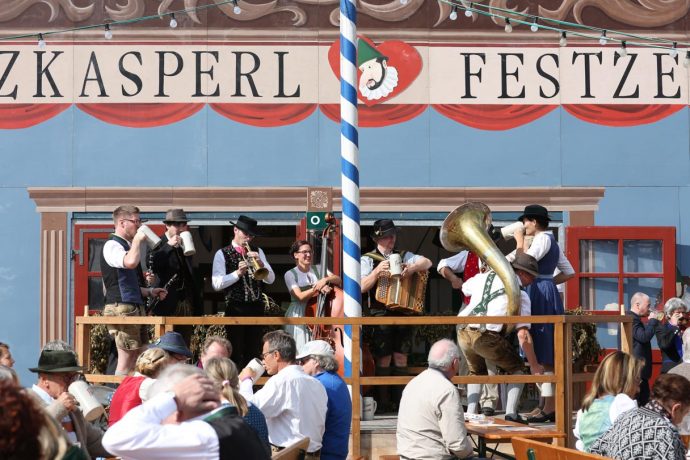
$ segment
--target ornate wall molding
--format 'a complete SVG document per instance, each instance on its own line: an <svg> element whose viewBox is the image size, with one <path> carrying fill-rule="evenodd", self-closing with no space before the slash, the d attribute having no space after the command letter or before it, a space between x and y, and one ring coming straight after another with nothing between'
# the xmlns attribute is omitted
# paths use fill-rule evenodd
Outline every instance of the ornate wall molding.
<svg viewBox="0 0 690 460"><path fill-rule="evenodd" d="M307 187L284 187L216 188L212 187L196 188L172 187L150 188L91 188L34 187L28 189L30 197L35 201L39 213L65 212L110 212L116 207L125 203L135 204L146 212L162 212L174 205L191 212L230 211L253 212L272 211L305 211L307 202ZM595 211L604 193L604 187L542 187L520 188L380 188L362 187L360 196L362 212L447 212L467 201L483 201L494 211L519 211L528 203L538 202L555 211ZM339 188L333 188L334 209L339 210L341 205L341 196Z"/></svg>

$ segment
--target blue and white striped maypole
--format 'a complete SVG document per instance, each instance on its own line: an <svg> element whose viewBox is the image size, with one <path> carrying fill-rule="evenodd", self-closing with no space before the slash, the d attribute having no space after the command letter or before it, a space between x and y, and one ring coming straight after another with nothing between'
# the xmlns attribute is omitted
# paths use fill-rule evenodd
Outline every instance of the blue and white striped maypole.
<svg viewBox="0 0 690 460"><path fill-rule="evenodd" d="M361 304L360 275L360 261L361 251L360 247L359 178L358 124L357 101L357 55L356 10L354 0L340 0L340 71L341 93L340 103L341 127L341 168L342 214L343 262L344 311L345 317L360 317L362 313ZM346 324L344 338L344 376L352 377L352 326Z"/></svg>

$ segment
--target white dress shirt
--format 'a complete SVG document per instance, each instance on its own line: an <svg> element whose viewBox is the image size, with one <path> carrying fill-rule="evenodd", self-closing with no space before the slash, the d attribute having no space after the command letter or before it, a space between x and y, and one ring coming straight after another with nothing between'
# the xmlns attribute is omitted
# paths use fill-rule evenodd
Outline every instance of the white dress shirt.
<svg viewBox="0 0 690 460"><path fill-rule="evenodd" d="M127 252L121 244L115 240L111 239L106 241L102 249L105 260L111 267L121 269L125 268L124 263L124 259ZM130 245L131 247L131 242L128 242Z"/></svg>
<svg viewBox="0 0 690 460"><path fill-rule="evenodd" d="M458 457L462 458L471 456L473 449L472 440L467 436L462 405L458 389L439 370L427 369L410 381L404 389L399 409L396 434L398 451L402 459L427 460L444 460Z"/></svg>
<svg viewBox="0 0 690 460"><path fill-rule="evenodd" d="M550 237L551 231L544 231L536 234L529 248L523 252L533 257L538 261L542 259L551 248L551 243L552 241ZM554 275L560 271L566 275L570 275L575 273L574 269L559 246L559 258ZM516 251L512 251L506 258L512 263L515 259Z"/></svg>
<svg viewBox="0 0 690 460"><path fill-rule="evenodd" d="M467 296L471 296L470 303L459 312L458 316L469 316L472 311L481 301L485 283L491 271L484 273L480 273L465 282L462 287L463 293ZM507 295L499 295L488 303L485 316L507 316L508 299ZM520 301L521 305L520 312L520 316L527 316L531 315L531 302L527 293L521 290L520 293ZM495 275L490 292L492 293L504 288L504 284L498 275ZM491 331L500 332L503 328L504 324L486 324L486 329ZM530 323L517 323L516 329L523 327L530 327ZM467 324L471 328L479 328L480 324Z"/></svg>
<svg viewBox="0 0 690 460"><path fill-rule="evenodd" d="M212 286L215 291L220 291L236 283L240 278L236 272L226 273L226 263L222 248L215 253L212 268ZM263 263L264 267L269 271L269 275L262 281L267 284L272 284L275 279L275 274L272 268L268 262L262 249L258 247L257 251L260 259Z"/></svg>
<svg viewBox="0 0 690 460"><path fill-rule="evenodd" d="M178 409L172 392L166 392L156 396L145 403L130 410L123 418L108 429L103 438L103 445L108 451L124 460L163 460L176 459L219 460L219 442L216 432L210 424L202 420L207 414L179 424L160 424Z"/></svg>
<svg viewBox="0 0 690 460"><path fill-rule="evenodd" d="M316 379L306 374L300 365L291 365L284 368L269 379L262 389L253 394L253 383L251 379L246 379L240 383L240 392L249 401L259 408L266 418L269 434L269 442L276 446L285 447L305 437L309 437L310 441L307 452L315 452L321 448L325 424L328 397L324 386Z"/></svg>
<svg viewBox="0 0 690 460"><path fill-rule="evenodd" d="M457 254L448 258L442 259L438 262L437 269L439 274L443 268L447 267L454 273L460 273L464 272L467 259L468 255L468 251L462 251Z"/></svg>

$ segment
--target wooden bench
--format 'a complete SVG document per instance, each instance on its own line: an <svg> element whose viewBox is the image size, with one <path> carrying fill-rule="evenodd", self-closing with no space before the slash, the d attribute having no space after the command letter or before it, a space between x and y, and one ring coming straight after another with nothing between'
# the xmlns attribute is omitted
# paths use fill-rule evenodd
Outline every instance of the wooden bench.
<svg viewBox="0 0 690 460"><path fill-rule="evenodd" d="M512 440L513 449L516 460L601 460L607 458L598 455L582 452L572 449L566 448L529 439L518 437L514 437Z"/></svg>

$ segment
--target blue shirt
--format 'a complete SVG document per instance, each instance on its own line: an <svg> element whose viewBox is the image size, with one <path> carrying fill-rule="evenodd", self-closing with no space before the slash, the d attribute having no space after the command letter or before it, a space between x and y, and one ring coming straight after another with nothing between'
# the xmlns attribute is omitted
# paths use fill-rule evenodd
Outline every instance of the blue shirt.
<svg viewBox="0 0 690 460"><path fill-rule="evenodd" d="M321 451L321 460L345 460L349 452L348 445L350 432L352 413L352 404L350 395L346 384L340 376L334 372L323 372L314 376L325 388L328 398L326 419Z"/></svg>

